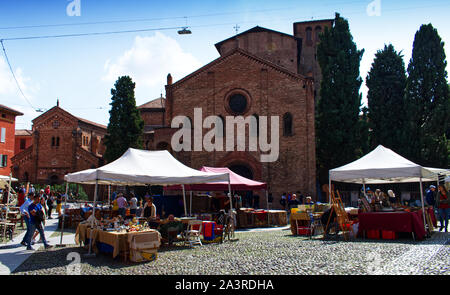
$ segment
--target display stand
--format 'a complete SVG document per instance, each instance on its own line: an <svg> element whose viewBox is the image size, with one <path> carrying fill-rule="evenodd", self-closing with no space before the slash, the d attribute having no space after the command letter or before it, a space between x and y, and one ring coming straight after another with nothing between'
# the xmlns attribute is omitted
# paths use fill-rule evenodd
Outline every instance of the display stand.
<svg viewBox="0 0 450 295"><path fill-rule="evenodd" d="M325 237L326 232L327 233L333 211L336 215L336 219L343 233L345 240L348 240L353 230L351 224L351 223L346 212L340 196L339 191L336 191L336 192L338 196L336 197L334 193L334 191L330 191L331 209L331 210L324 232L324 239Z"/></svg>

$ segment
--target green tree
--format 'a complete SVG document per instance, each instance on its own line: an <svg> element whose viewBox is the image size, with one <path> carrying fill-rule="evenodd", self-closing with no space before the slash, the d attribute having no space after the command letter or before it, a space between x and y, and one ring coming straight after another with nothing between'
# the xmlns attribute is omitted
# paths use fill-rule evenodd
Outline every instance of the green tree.
<svg viewBox="0 0 450 295"><path fill-rule="evenodd" d="M142 148L142 136L144 123L136 106L135 93L134 95L135 84L129 76L121 76L115 83L114 87L111 91L112 98L110 114L110 120L107 129L108 134L105 137L106 152L104 156L106 161L109 162L113 161L120 157L128 148Z"/></svg>
<svg viewBox="0 0 450 295"><path fill-rule="evenodd" d="M392 44L385 45L383 50L377 51L374 61L370 70L367 76L366 83L368 90L367 98L369 111L368 116L371 130L370 137L370 146L372 149L380 144L404 155L404 148L406 145L404 139L404 131L403 121L405 117L404 110L404 99L406 83L406 71L402 54L396 52Z"/></svg>
<svg viewBox="0 0 450 295"><path fill-rule="evenodd" d="M316 118L317 161L320 181L324 182L328 177L328 170L347 163L356 159L362 154L363 136L361 136L361 125L365 121L360 119L361 95L359 91L362 83L359 70L361 60L364 50L358 50L349 29L348 21L336 13L334 25L331 29L326 28L320 39L317 51L318 60L323 76L320 89L321 99L317 102Z"/></svg>
<svg viewBox="0 0 450 295"><path fill-rule="evenodd" d="M415 35L413 46L412 56L408 66L408 74L405 97L407 121L406 135L407 137L409 150L407 155L411 160L423 165L441 167L448 167L448 163L449 154L447 133L449 124L450 101L446 67L447 63L444 48L444 43L441 39L436 29L430 24L426 25L422 25Z"/></svg>

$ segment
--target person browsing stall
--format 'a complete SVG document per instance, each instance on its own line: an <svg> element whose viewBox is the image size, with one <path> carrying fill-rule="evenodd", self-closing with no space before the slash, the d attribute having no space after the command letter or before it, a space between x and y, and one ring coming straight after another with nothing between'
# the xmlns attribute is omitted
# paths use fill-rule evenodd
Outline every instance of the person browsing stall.
<svg viewBox="0 0 450 295"><path fill-rule="evenodd" d="M443 185L439 185L438 187L438 191L436 201L436 207L438 208L440 225L440 229L439 232L443 230L445 225L445 232L448 232L448 224L450 212L450 198L446 189Z"/></svg>
<svg viewBox="0 0 450 295"><path fill-rule="evenodd" d="M142 212L141 217L150 218L156 218L156 207L153 202L153 198L151 197L150 196L147 200L146 204L145 204Z"/></svg>
<svg viewBox="0 0 450 295"><path fill-rule="evenodd" d="M117 199L118 211L118 213L124 220L126 216L126 209L128 205L128 203L124 196L123 197L123 193L119 193L119 195Z"/></svg>
<svg viewBox="0 0 450 295"><path fill-rule="evenodd" d="M305 200L305 203L303 204L308 205L314 205L314 201L313 203L312 198L311 196L307 196Z"/></svg>
<svg viewBox="0 0 450 295"><path fill-rule="evenodd" d="M436 187L434 185L430 185L429 189L426 192L426 203L430 206L434 206L436 202Z"/></svg>
<svg viewBox="0 0 450 295"><path fill-rule="evenodd" d="M130 214L132 215L136 215L136 213L138 206L138 201L136 197L133 193L130 193Z"/></svg>
<svg viewBox="0 0 450 295"><path fill-rule="evenodd" d="M398 199L397 201L396 196L394 192L392 191L394 190L388 190L387 195L388 193L389 199L389 201L391 205L396 204L398 203Z"/></svg>

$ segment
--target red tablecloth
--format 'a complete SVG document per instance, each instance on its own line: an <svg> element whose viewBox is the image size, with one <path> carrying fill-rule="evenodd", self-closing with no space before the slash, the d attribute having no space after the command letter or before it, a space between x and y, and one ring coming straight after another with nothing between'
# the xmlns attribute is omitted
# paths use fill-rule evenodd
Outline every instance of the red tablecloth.
<svg viewBox="0 0 450 295"><path fill-rule="evenodd" d="M424 238L426 233L424 227L423 221L422 210L414 212L372 212L360 213L358 217L359 219L359 225L358 234L362 234L362 231L373 230L384 230L398 232L414 232L416 239L421 240Z"/></svg>

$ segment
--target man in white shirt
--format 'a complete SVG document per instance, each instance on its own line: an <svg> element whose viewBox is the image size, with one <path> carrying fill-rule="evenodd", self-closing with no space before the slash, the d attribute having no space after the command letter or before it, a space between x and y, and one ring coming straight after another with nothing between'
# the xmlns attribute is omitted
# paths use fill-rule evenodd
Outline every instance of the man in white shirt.
<svg viewBox="0 0 450 295"><path fill-rule="evenodd" d="M31 192L28 195L28 197L21 206L20 209L21 214L26 224L27 228L26 234L24 235L23 239L20 244L24 246L27 246L26 242L29 235L33 235L33 232L29 232L31 231L30 218L30 214L28 210L29 204L30 206L32 202L33 204L34 194L35 193Z"/></svg>

